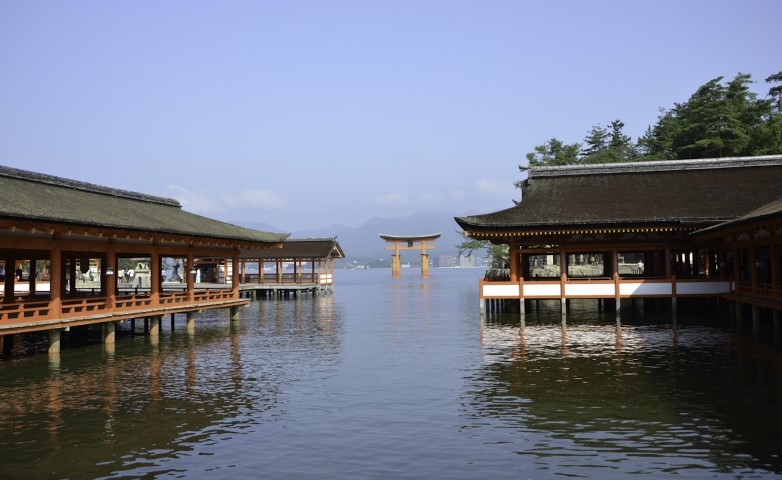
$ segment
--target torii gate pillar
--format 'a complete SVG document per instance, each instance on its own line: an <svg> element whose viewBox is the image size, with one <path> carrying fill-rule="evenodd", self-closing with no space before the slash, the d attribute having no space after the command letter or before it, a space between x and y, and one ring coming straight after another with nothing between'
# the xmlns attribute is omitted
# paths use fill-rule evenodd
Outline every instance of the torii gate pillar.
<svg viewBox="0 0 782 480"><path fill-rule="evenodd" d="M441 232L436 234L407 236L388 235L380 234L380 237L388 243L386 249L395 251L392 255L392 276L397 279L401 274L401 261L400 250L421 250L421 270L423 278L428 276L429 270L427 248L431 249L435 248L434 241L441 236Z"/></svg>

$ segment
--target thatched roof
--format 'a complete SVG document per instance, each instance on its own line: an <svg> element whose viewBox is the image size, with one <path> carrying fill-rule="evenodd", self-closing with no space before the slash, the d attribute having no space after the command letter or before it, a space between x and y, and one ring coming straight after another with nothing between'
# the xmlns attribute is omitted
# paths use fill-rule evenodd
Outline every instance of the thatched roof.
<svg viewBox="0 0 782 480"><path fill-rule="evenodd" d="M466 231L474 232L487 231L526 230L594 226L687 225L704 227L735 219L782 198L782 155L773 156L682 161L670 161L552 167L532 167L529 171L529 178L523 182L522 201L513 207L488 214L456 218L457 223Z"/></svg>
<svg viewBox="0 0 782 480"><path fill-rule="evenodd" d="M263 243L280 243L290 234L263 232L237 226L184 211L176 200L106 187L48 175L0 166L0 219L34 221L57 225L66 225L138 232L183 235L200 238Z"/></svg>

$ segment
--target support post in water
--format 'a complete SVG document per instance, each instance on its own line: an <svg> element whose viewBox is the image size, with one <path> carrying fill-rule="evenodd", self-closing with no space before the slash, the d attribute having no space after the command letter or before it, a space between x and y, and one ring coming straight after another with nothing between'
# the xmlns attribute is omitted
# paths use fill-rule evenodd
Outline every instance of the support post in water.
<svg viewBox="0 0 782 480"><path fill-rule="evenodd" d="M60 352L61 329L57 328L56 329L52 329L48 331L49 335L49 343L48 352L51 354Z"/></svg>

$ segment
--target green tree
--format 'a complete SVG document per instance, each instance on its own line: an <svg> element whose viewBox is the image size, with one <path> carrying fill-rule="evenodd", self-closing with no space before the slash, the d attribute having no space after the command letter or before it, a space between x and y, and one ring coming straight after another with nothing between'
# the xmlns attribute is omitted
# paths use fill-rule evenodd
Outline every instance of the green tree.
<svg viewBox="0 0 782 480"><path fill-rule="evenodd" d="M766 107L763 113L763 121L757 130L753 140L753 150L755 155L776 154L782 153L782 85L773 85L768 92L768 99L763 101ZM766 83L773 84L778 84L782 83L782 71L766 78Z"/></svg>
<svg viewBox="0 0 782 480"><path fill-rule="evenodd" d="M667 111L663 108L660 108L657 123L653 126L648 127L643 136L638 139L637 146L639 155L638 159L643 161L664 160L668 160L677 158L678 154L674 146L675 141L682 129L681 123L672 111Z"/></svg>
<svg viewBox="0 0 782 480"><path fill-rule="evenodd" d="M595 124L590 130L584 140L585 146L581 152L583 163L605 163L604 157L608 149L608 140L610 135L606 128L596 125Z"/></svg>
<svg viewBox="0 0 782 480"><path fill-rule="evenodd" d="M566 144L556 138L552 138L545 144L534 147L534 152L527 153L526 156L530 166L550 166L576 164L581 163L579 156L579 152L581 148L581 144L577 143L573 144Z"/></svg>
<svg viewBox="0 0 782 480"><path fill-rule="evenodd" d="M771 113L775 115L782 113L782 85L774 85L769 90L768 95L771 99ZM782 71L765 78L765 82L770 84L773 83L782 83Z"/></svg>
<svg viewBox="0 0 782 480"><path fill-rule="evenodd" d="M631 138L623 133L624 123L620 120L616 120L611 123L610 143L609 143L608 150L610 154L609 158L610 162L624 162L633 160L637 156L636 151Z"/></svg>
<svg viewBox="0 0 782 480"><path fill-rule="evenodd" d="M509 262L509 250L508 245L503 244L497 245L491 243L487 240L478 240L467 237L463 231L459 233L463 236L463 241L457 245L458 250L460 255L472 256L473 252L481 250L486 250L492 260L492 268L502 268Z"/></svg>

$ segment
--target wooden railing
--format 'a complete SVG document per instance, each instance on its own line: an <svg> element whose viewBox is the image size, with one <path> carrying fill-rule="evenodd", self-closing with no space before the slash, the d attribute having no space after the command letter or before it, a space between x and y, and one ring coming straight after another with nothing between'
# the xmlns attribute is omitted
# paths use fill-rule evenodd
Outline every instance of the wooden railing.
<svg viewBox="0 0 782 480"><path fill-rule="evenodd" d="M195 291L191 300L186 291L160 291L155 301L149 291L119 292L115 297L112 309L106 296L85 294L81 296L61 299L60 308L53 308L48 297L41 298L31 297L16 297L14 302L0 303L0 326L11 326L39 321L95 316L100 317L102 313L107 317L119 315L130 316L136 311L143 311L146 316L150 310L160 309L162 310L181 307L186 308L192 306L201 309L211 303L219 304L223 302L239 299L231 288L210 288Z"/></svg>
<svg viewBox="0 0 782 480"><path fill-rule="evenodd" d="M776 288L770 283L758 283L753 286L753 284L746 282L737 282L735 286L735 292L741 294L759 297L776 298L782 298L782 285L777 286Z"/></svg>

